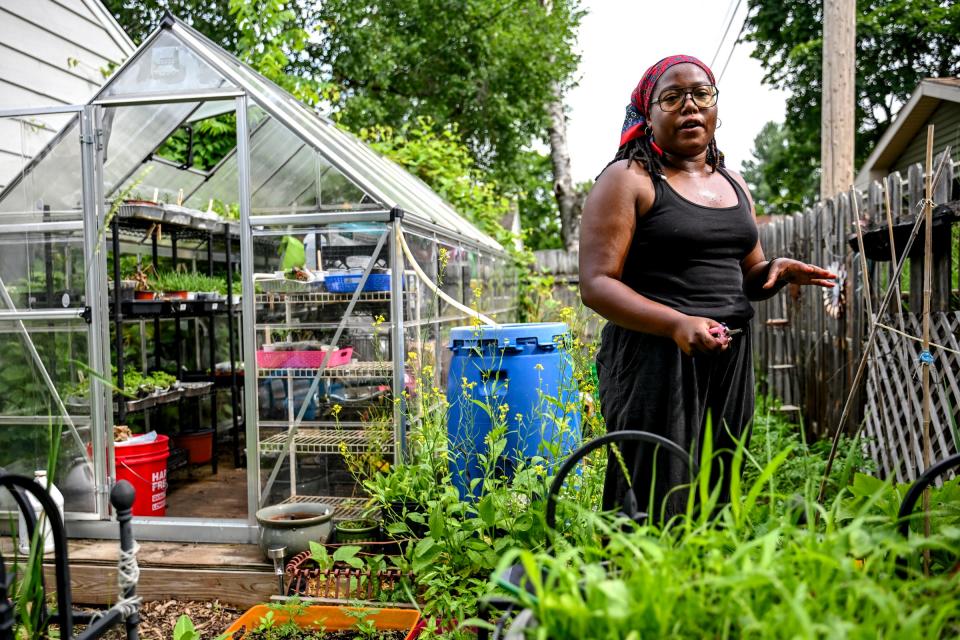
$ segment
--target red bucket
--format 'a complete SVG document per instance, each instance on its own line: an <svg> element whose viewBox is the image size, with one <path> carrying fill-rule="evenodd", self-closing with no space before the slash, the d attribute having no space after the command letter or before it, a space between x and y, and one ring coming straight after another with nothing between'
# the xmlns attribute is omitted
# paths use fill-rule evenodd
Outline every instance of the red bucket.
<svg viewBox="0 0 960 640"><path fill-rule="evenodd" d="M126 480L132 484L135 490L135 498L132 510L133 515L144 516L164 516L166 512L167 462L169 455L168 436L158 434L157 441L150 443L115 447L115 457L117 480Z"/></svg>

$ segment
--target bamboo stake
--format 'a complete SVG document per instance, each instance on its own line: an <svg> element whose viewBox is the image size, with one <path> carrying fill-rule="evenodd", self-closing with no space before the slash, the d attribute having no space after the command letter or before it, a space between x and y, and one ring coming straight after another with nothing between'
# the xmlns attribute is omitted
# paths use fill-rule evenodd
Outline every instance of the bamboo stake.
<svg viewBox="0 0 960 640"><path fill-rule="evenodd" d="M864 249L862 229L860 223L859 200L855 189L851 188L850 194L859 253L860 255L861 271L863 283L863 287L868 313L870 320L869 326L872 328L874 320L874 316L867 261Z"/></svg>
<svg viewBox="0 0 960 640"><path fill-rule="evenodd" d="M818 493L817 502L822 503L824 498L827 482L836 456L839 439L851 409L853 399L858 389L864 373L868 355L873 347L878 333L878 328L875 324L871 329L850 390L846 399L837 428L834 434L831 447ZM918 215L906 244L902 258L898 261L893 280L898 281L924 219L922 216ZM949 146L941 159L932 184L938 183L946 159L949 154ZM889 305L892 295L895 290L891 283L886 292L879 308L885 308Z"/></svg>
<svg viewBox="0 0 960 640"><path fill-rule="evenodd" d="M934 124L928 124L927 131L925 166L926 188L924 210L925 235L923 285L922 334L922 346L924 355L930 352L930 310L932 294L933 240L932 228L933 158ZM931 415L930 364L926 358L921 358L923 398L922 414L923 468L924 472L931 466L932 448L930 440L930 425ZM923 495L924 527L925 536L930 537L930 493L928 488ZM924 572L929 573L930 556L929 549L924 549Z"/></svg>
<svg viewBox="0 0 960 640"><path fill-rule="evenodd" d="M892 209L889 188L889 179L884 182L884 200L888 231L889 243L891 255L891 272L897 263L896 246L892 215ZM905 332L901 287L899 279L894 280L887 286L894 286L896 290L897 300L897 312L900 330Z"/></svg>
<svg viewBox="0 0 960 640"><path fill-rule="evenodd" d="M884 201L891 258L891 282L887 285L895 288L897 304L897 316L900 335L906 335L903 308L901 284L899 276L893 279L893 272L897 261L896 244L894 232L889 185L890 181L889 177L884 182ZM911 362L911 351L908 344L902 341L899 344L903 363ZM910 428L910 458L917 447L917 433ZM907 425L912 424L912 403L907 403L905 408Z"/></svg>

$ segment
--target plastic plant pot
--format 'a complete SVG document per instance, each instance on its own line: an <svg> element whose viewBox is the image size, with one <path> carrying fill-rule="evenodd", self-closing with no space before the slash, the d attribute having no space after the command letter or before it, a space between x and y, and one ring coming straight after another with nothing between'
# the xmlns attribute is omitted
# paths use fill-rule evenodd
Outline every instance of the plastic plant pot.
<svg viewBox="0 0 960 640"><path fill-rule="evenodd" d="M303 629L322 629L328 631L342 631L355 628L359 621L372 621L379 631L406 631L405 640L413 640L416 636L416 630L420 615L418 611L410 609L379 608L375 609L349 607L309 606L302 615L292 616L281 609L273 609L265 605L255 605L239 617L223 634L229 637L243 629L255 629L266 615L272 611L275 623L283 623L292 620Z"/></svg>
<svg viewBox="0 0 960 640"><path fill-rule="evenodd" d="M213 429L206 429L201 431L191 432L186 432L179 434L174 438L176 446L187 450L188 454L188 462L191 464L203 464L208 462L212 459L213 443Z"/></svg>
<svg viewBox="0 0 960 640"><path fill-rule="evenodd" d="M188 299L188 292L184 290L179 290L177 291L165 291L163 296L167 299L180 299L184 300Z"/></svg>
<svg viewBox="0 0 960 640"><path fill-rule="evenodd" d="M380 523L374 520L368 519L361 519L359 520L350 520L336 523L334 529L334 539L336 543L376 542L380 540Z"/></svg>

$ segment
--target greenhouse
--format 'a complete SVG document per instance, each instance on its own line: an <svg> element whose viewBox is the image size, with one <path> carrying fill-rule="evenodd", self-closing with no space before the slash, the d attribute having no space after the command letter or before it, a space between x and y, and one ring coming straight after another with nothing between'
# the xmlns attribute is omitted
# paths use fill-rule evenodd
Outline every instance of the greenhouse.
<svg viewBox="0 0 960 640"><path fill-rule="evenodd" d="M255 542L257 509L270 504L320 502L333 505L344 518L355 506L356 487L343 455L373 453L397 460L406 443L403 401L416 395L414 375L405 363L415 359L442 389L451 327L470 323L470 307L501 321L512 319L516 282L502 245L470 224L424 184L297 100L170 14L87 104L0 112L4 133L20 145L20 154L2 168L12 177L0 193L0 413L5 443L0 466L27 475L44 466L51 444L59 443L57 483L64 495L69 534L81 537L111 536L108 490L115 478L129 479L138 490L133 510L139 539ZM237 133L209 168L195 155L196 140L225 123Z"/></svg>

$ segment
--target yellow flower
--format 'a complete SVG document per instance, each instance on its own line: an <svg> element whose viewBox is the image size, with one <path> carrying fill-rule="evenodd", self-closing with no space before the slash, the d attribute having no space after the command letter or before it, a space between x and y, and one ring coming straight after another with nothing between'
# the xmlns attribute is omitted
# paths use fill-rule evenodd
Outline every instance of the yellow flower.
<svg viewBox="0 0 960 640"><path fill-rule="evenodd" d="M334 404L331 410L332 415L337 418L342 410L342 406L338 404Z"/></svg>
<svg viewBox="0 0 960 640"><path fill-rule="evenodd" d="M538 371L542 371L544 370L544 366L540 363L536 363L538 364L535 364L535 369Z"/></svg>

